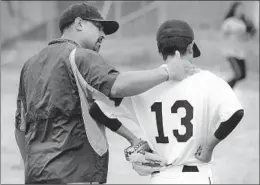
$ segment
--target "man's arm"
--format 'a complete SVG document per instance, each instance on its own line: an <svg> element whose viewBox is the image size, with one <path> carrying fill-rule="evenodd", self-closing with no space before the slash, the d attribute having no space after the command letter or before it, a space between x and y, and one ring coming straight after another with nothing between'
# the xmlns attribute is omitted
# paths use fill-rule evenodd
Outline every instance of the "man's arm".
<svg viewBox="0 0 260 185"><path fill-rule="evenodd" d="M90 114L93 119L97 121L97 123L102 124L109 128L114 132L118 134L126 139L130 142L131 146L127 147L124 151L126 160L132 163L133 167L134 170L140 175L144 176L151 175L153 172L162 170L166 164L167 162L165 159L152 151L147 142L143 141L137 137L129 130L123 125L121 123L118 119L114 119L107 117L99 107L99 106L96 102L91 105L91 106L89 110Z"/></svg>
<svg viewBox="0 0 260 185"><path fill-rule="evenodd" d="M172 61L171 61L165 66L150 70L138 71L120 72L111 66L106 63L102 57L93 51L87 50L81 48L77 48L75 55L75 61L77 65L80 72L89 85L111 98L120 98L137 95L144 92L157 85L169 79L182 79L182 77L186 75L186 70L185 66L191 65L189 61L180 59L180 55L176 54Z"/></svg>
<svg viewBox="0 0 260 185"><path fill-rule="evenodd" d="M137 95L142 93L154 87L155 86L160 84L168 79L168 75L167 71L163 68L158 68L156 69L149 70L143 71L135 71L123 72L118 75L113 85L110 93L110 97L114 98L117 97L124 97Z"/></svg>
<svg viewBox="0 0 260 185"><path fill-rule="evenodd" d="M111 89L110 96L110 97L117 98L130 96L134 96L142 93L168 80L182 80L186 75L188 70L188 66L192 65L188 60L184 60L180 58L180 54L179 51L176 51L175 55L169 63L163 65L158 68L150 70L140 71L132 71L120 73L117 77Z"/></svg>
<svg viewBox="0 0 260 185"><path fill-rule="evenodd" d="M90 107L89 112L89 113L91 116L97 123L105 125L108 128L114 132L125 138L127 140L128 140L131 145L135 145L139 143L140 141L140 139L136 136L128 129L117 119L112 119L107 117L102 111L99 107L95 101Z"/></svg>

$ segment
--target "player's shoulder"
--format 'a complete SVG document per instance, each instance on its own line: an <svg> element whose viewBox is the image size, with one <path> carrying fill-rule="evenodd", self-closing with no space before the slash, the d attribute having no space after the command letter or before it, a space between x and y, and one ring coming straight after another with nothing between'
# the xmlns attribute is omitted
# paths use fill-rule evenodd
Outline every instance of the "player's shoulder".
<svg viewBox="0 0 260 185"><path fill-rule="evenodd" d="M202 69L197 73L195 73L197 74L192 76L195 76L193 77L198 76L196 77L203 81L218 80L218 76L212 72L207 70L202 70Z"/></svg>
<svg viewBox="0 0 260 185"><path fill-rule="evenodd" d="M202 72L201 70L201 74L200 79L201 77L201 82L203 81L205 84L206 85L209 87L215 88L224 87L224 88L229 87L228 83L222 78L220 77L216 74L212 72L207 70L203 70Z"/></svg>
<svg viewBox="0 0 260 185"><path fill-rule="evenodd" d="M216 96L220 98L225 98L230 97L228 98L235 97L236 97L236 95L233 90L230 86L224 79L220 77L216 74L212 73L214 72L207 71L206 73L205 71L205 76L204 76L206 83L204 83L204 89L207 93L206 94L211 97L216 98Z"/></svg>

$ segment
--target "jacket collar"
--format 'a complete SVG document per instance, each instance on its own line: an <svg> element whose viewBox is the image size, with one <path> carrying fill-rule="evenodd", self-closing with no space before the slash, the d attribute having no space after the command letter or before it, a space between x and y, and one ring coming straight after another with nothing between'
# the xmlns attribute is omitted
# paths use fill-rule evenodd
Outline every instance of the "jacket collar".
<svg viewBox="0 0 260 185"><path fill-rule="evenodd" d="M72 40L67 39L63 39L59 38L57 39L53 39L55 40L50 41L48 45L57 44L58 43L62 43L66 42L74 45L77 47L81 48L81 45L78 43Z"/></svg>

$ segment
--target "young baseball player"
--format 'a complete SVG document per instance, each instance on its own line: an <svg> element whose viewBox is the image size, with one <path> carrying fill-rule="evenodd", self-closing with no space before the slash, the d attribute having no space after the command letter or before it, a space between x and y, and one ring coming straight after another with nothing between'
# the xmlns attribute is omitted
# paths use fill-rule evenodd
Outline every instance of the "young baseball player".
<svg viewBox="0 0 260 185"><path fill-rule="evenodd" d="M101 111L109 118L116 118L120 121L123 117L130 119L138 124L145 134L150 147L158 155L164 157L166 161L166 166L160 167L142 161L146 157L144 152L137 147L130 147L125 150L126 158L132 162L134 170L141 175L151 175L151 184L209 184L213 183L212 178L210 164L215 146L222 140L227 137L242 119L244 111L234 92L226 82L209 71L200 70L194 65L189 68L186 78L181 81L168 81L149 90L140 95L124 98L119 107L113 107L110 103L103 99L96 99L96 103L92 107L95 111L95 115L102 114ZM194 33L192 29L186 22L178 20L170 20L163 23L160 27L157 33L157 44L159 52L162 56L166 63L174 57L179 57L188 60L192 63L194 58L200 56L200 51L194 40ZM95 120L100 118L94 115Z"/></svg>

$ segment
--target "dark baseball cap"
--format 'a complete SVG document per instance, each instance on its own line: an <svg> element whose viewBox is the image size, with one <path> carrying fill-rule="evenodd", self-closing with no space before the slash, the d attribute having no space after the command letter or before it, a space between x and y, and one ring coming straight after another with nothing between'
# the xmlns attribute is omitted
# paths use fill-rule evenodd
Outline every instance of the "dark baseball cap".
<svg viewBox="0 0 260 185"><path fill-rule="evenodd" d="M172 19L174 20L169 20L163 23L159 28L157 34L157 39L156 37L157 42L159 42L165 39L170 39L171 37L172 42L176 43L176 45L182 47L186 47L194 41L194 33L191 27L184 21L178 20L176 20ZM193 49L193 54L194 58L198 57L202 54L201 53L197 45L194 42Z"/></svg>
<svg viewBox="0 0 260 185"><path fill-rule="evenodd" d="M59 27L61 32L68 24L73 23L76 18L79 17L83 19L84 20L95 21L100 22L103 27L103 30L106 35L109 35L114 33L118 30L119 26L119 24L117 21L109 20L105 20L102 16L99 10L94 6L90 4L86 3L76 3L67 8L62 14L59 23Z"/></svg>

